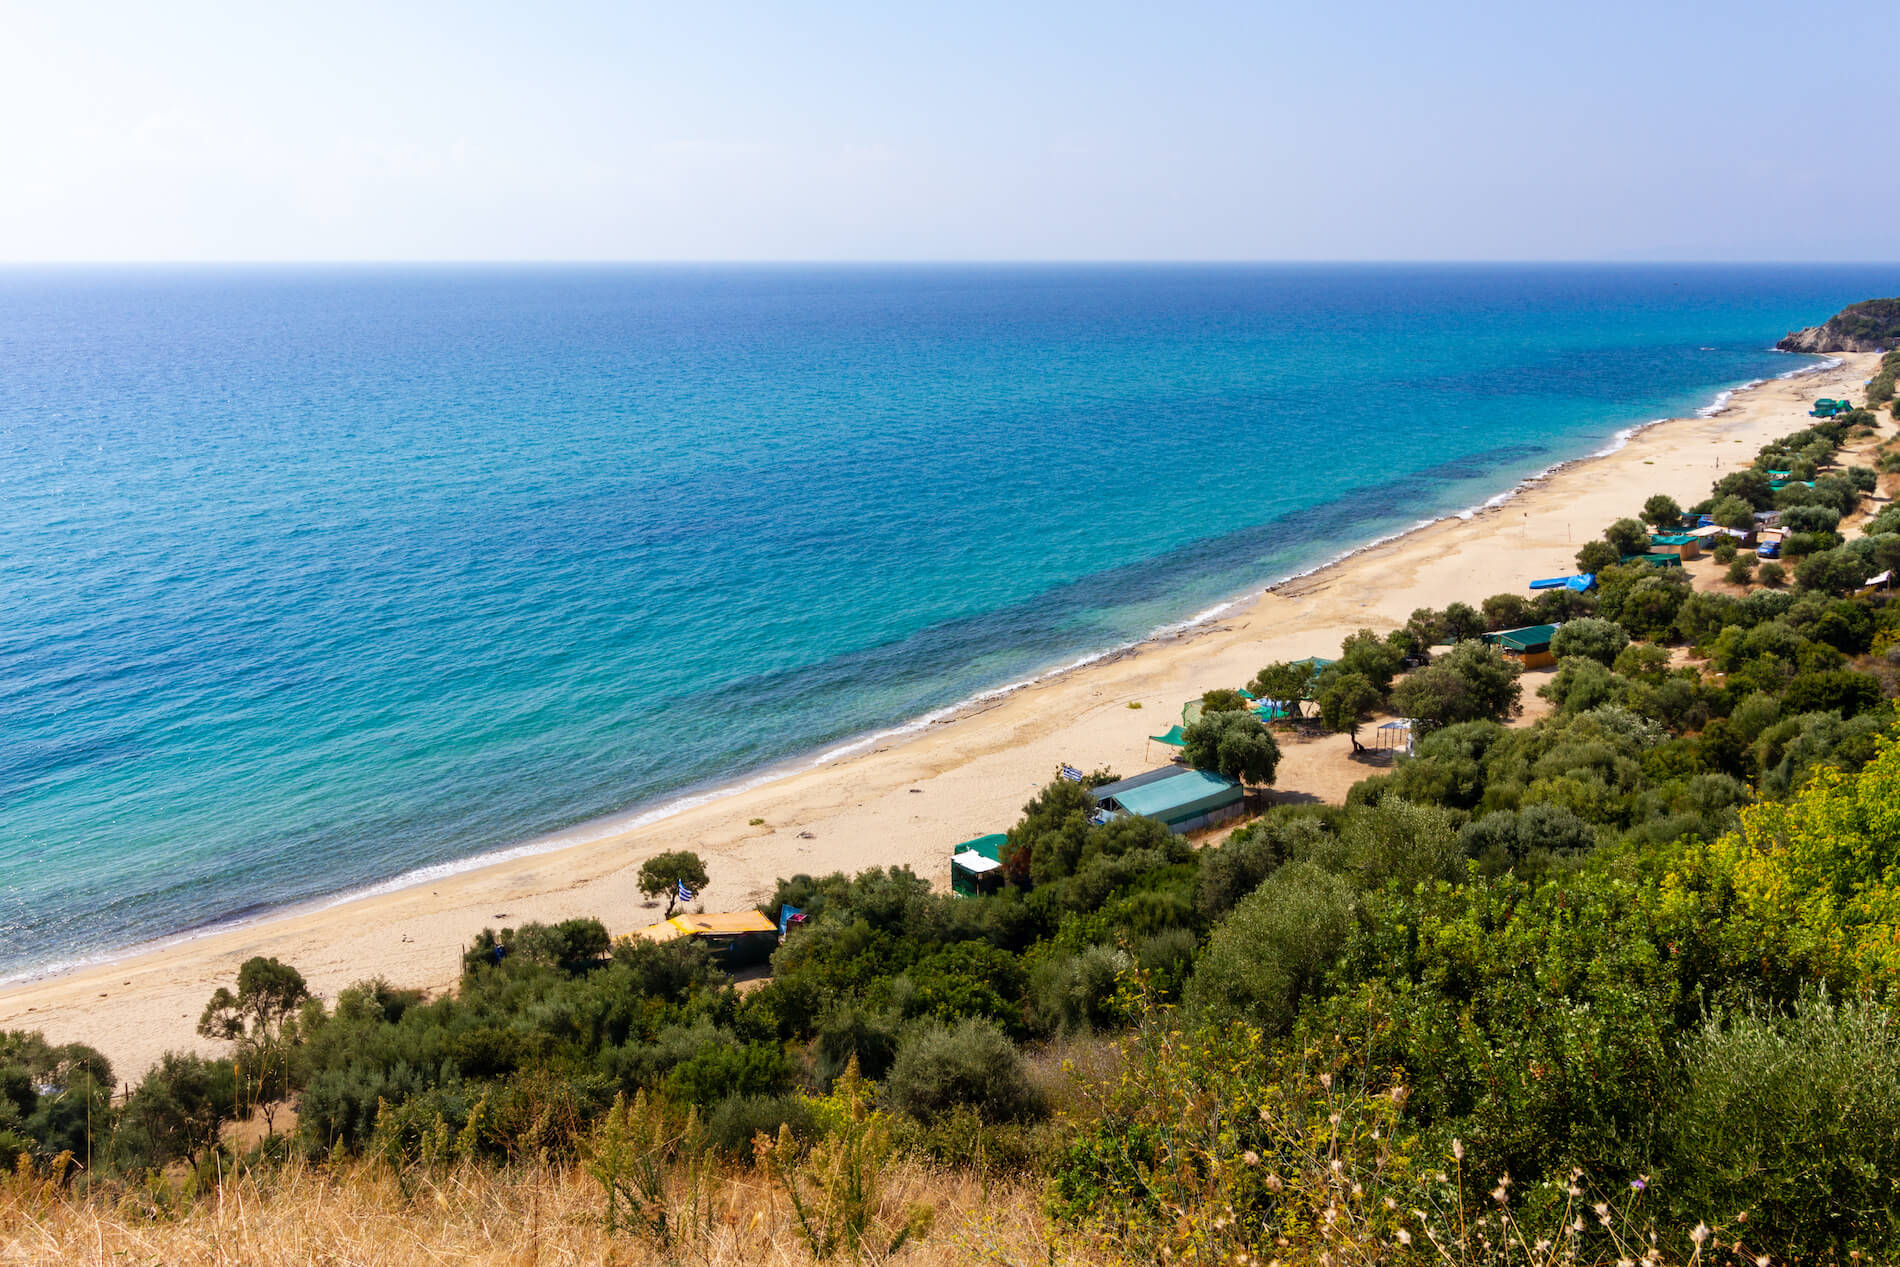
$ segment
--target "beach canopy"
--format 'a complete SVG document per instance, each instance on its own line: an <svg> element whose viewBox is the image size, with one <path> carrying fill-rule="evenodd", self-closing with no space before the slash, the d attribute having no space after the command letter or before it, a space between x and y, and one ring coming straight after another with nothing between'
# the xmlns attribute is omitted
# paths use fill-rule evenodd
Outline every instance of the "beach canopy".
<svg viewBox="0 0 1900 1267"><path fill-rule="evenodd" d="M1165 734L1149 737L1153 741L1176 747L1184 747L1185 740L1183 727L1175 723Z"/></svg>
<svg viewBox="0 0 1900 1267"><path fill-rule="evenodd" d="M663 942L690 936L732 936L755 933L777 933L779 925L756 910L740 912L703 914L683 914L639 930L633 935L647 940Z"/></svg>

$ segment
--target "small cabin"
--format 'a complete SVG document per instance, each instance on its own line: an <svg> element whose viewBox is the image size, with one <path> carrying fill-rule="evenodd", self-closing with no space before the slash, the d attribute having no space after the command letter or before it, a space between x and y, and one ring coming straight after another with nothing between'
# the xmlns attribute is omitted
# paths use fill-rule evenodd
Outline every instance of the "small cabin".
<svg viewBox="0 0 1900 1267"><path fill-rule="evenodd" d="M1747 548L1756 545L1756 534L1754 529L1739 529L1710 524L1695 529L1690 533L1701 542L1704 549L1712 550L1723 539L1733 540L1738 547Z"/></svg>
<svg viewBox="0 0 1900 1267"><path fill-rule="evenodd" d="M1650 539L1650 553L1673 553L1681 561L1689 561L1700 557L1699 539L1692 533L1673 533L1671 534L1653 534Z"/></svg>
<svg viewBox="0 0 1900 1267"><path fill-rule="evenodd" d="M688 936L709 949L715 962L727 970L766 961L777 947L780 939L779 924L756 910L738 912L682 914L635 931L633 937L656 942L667 942Z"/></svg>
<svg viewBox="0 0 1900 1267"><path fill-rule="evenodd" d="M1105 818L1135 815L1157 819L1175 834L1183 834L1235 818L1245 813L1245 792L1238 780L1209 771L1170 767L1151 771L1092 789L1092 794Z"/></svg>
<svg viewBox="0 0 1900 1267"><path fill-rule="evenodd" d="M1555 624L1544 624L1512 630L1482 634L1482 642L1497 647L1502 654L1517 661L1526 669L1546 667L1555 663L1556 658L1549 649L1552 639L1559 626Z"/></svg>
<svg viewBox="0 0 1900 1267"><path fill-rule="evenodd" d="M999 891L1003 883L1003 871L1000 855L1008 837L1002 833L994 833L966 841L953 847L950 867L952 892L960 895L975 896Z"/></svg>

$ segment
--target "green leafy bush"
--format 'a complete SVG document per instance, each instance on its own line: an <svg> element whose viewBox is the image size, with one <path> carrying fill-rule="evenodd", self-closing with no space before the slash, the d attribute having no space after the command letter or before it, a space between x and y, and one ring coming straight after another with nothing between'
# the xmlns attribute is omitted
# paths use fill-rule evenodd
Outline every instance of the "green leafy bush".
<svg viewBox="0 0 1900 1267"><path fill-rule="evenodd" d="M891 1107L926 1122L938 1120L961 1105L990 1122L1033 1119L1044 1112L1044 1100L1031 1082L1019 1051L997 1027L982 1021L965 1021L954 1028L924 1023L904 1036L883 1092Z"/></svg>

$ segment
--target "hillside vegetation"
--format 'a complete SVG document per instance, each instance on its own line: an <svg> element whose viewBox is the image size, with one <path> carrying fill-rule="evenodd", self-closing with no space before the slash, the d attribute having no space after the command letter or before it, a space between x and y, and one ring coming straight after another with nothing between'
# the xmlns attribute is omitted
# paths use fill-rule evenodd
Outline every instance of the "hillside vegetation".
<svg viewBox="0 0 1900 1267"><path fill-rule="evenodd" d="M21 1033L0 1036L0 1146L22 1159L0 1193L1 1256L147 1261L624 1261L1725 1263L1891 1261L1900 1251L1900 1040L1890 1002L1900 967L1900 605L1862 583L1900 562L1900 508L1868 500L1895 453L1843 465L1839 449L1872 436L1876 415L1856 409L1774 443L1686 512L1743 524L1776 509L1791 530L1778 563L1718 546L1726 580L1697 590L1684 569L1620 561L1685 512L1652 497L1578 553L1599 587L1422 610L1390 634L1360 631L1329 666L1264 665L1252 693L1310 694L1328 726L1344 731L1391 707L1421 721L1416 753L1358 783L1344 806L1282 806L1202 848L1141 817L1094 824L1086 785L1056 779L1027 804L1003 851L1008 884L990 897L952 897L905 869L785 878L764 911L804 910L760 980L739 989L696 945L611 938L595 919L488 931L468 951L458 989L437 999L379 980L315 1000L292 967L258 959L208 1002L200 1029L231 1045L227 1059L170 1055L119 1104L103 1057ZM1196 761L1272 781L1279 741L1266 725L1212 697L1187 746ZM1520 671L1480 634L1559 620L1545 716L1523 725Z"/></svg>

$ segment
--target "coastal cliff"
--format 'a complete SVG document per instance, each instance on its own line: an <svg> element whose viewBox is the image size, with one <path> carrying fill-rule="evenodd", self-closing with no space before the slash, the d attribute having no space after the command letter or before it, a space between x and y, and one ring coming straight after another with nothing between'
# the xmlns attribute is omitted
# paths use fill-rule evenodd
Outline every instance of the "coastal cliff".
<svg viewBox="0 0 1900 1267"><path fill-rule="evenodd" d="M1869 299L1849 306L1821 325L1790 333L1777 343L1777 348L1784 351L1813 353L1885 351L1900 342L1900 298Z"/></svg>

